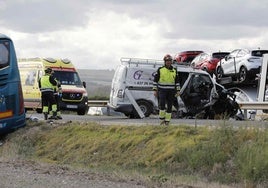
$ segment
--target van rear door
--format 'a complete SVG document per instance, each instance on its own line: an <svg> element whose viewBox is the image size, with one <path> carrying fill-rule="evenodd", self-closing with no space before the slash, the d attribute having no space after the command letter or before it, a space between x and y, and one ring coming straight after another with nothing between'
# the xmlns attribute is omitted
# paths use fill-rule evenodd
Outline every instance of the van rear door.
<svg viewBox="0 0 268 188"><path fill-rule="evenodd" d="M124 98L123 100L125 87L126 79L126 75L127 69L126 71L126 66L121 65L119 66L118 66L114 74L114 75L111 86L110 99L109 103L113 106L117 106L119 102L124 102Z"/></svg>

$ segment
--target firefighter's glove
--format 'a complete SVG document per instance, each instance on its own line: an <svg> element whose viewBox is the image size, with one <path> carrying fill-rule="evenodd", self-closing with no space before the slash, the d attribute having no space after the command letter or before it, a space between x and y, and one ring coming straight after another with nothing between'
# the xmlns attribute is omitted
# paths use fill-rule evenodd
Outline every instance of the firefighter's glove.
<svg viewBox="0 0 268 188"><path fill-rule="evenodd" d="M175 95L175 97L179 97L180 95L180 91L178 90Z"/></svg>
<svg viewBox="0 0 268 188"><path fill-rule="evenodd" d="M158 94L157 90L154 90L154 96L157 97L158 95Z"/></svg>
<svg viewBox="0 0 268 188"><path fill-rule="evenodd" d="M60 86L58 89L58 95L61 99L62 95L62 88Z"/></svg>
<svg viewBox="0 0 268 188"><path fill-rule="evenodd" d="M61 87L61 85L60 81L57 81L57 87Z"/></svg>

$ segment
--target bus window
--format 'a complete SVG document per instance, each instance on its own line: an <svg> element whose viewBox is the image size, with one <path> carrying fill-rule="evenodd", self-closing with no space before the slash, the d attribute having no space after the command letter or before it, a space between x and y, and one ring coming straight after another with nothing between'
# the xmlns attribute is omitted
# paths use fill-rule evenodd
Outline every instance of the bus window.
<svg viewBox="0 0 268 188"><path fill-rule="evenodd" d="M9 47L9 43L7 42L1 42L0 45L0 69L5 67L9 65L9 49L8 51Z"/></svg>

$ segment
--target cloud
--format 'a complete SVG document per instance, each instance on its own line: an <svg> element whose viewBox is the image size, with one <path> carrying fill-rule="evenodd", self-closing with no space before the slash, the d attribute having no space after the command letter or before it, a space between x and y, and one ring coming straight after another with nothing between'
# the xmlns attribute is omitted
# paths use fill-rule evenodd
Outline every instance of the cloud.
<svg viewBox="0 0 268 188"><path fill-rule="evenodd" d="M68 57L74 61L79 67L86 68L95 68L100 69L105 68L115 68L115 64L119 64L120 56L132 56L134 55L140 57L152 57L155 55L151 52L156 49L159 44L159 41L154 39L161 38L158 35L159 26L156 24L149 23L141 19L132 19L126 14L124 15L115 13L111 11L99 11L91 14L92 19L89 20L85 27L80 27L70 30L61 30L52 32L32 33L27 34L21 33L15 36L16 40L17 48L24 49L22 53L19 51L18 56L28 56L31 54L36 54L33 56ZM23 48L23 46L30 46L30 48ZM152 46L154 46L154 50L152 50Z"/></svg>
<svg viewBox="0 0 268 188"><path fill-rule="evenodd" d="M183 50L224 51L230 51L236 48L267 48L268 23L267 16L268 1L262 0L239 0L235 1L229 0L222 1L218 0L213 1L203 0L182 0L178 1L174 0L135 1L125 0L81 0L73 1L59 0L55 1L49 0L2 0L0 4L0 16L1 32L7 34L14 40L18 57L52 57L69 58L80 68L113 69L120 63L120 57L136 57L161 59L166 53L175 54Z"/></svg>
<svg viewBox="0 0 268 188"><path fill-rule="evenodd" d="M2 2L2 9L0 14L1 18L1 25L12 29L20 32L33 33L37 33L57 30L68 29L75 27L83 27L87 22L88 18L86 14L88 10L88 6L83 6L85 5L84 1L77 3L74 1L68 1L60 0L56 1L36 0L12 0Z"/></svg>

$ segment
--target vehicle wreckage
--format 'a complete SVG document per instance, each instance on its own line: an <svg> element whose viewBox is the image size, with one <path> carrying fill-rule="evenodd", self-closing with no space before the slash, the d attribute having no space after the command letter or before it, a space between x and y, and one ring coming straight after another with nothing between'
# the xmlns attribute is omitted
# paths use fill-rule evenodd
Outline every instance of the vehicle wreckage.
<svg viewBox="0 0 268 188"><path fill-rule="evenodd" d="M175 64L172 66L176 67L180 78L180 84L181 88L179 96L174 96L174 107L173 118L199 118L204 119L227 118L244 119L243 114L236 100L237 93L240 93L244 91L237 89L228 89L216 82L207 72L184 65L179 65ZM117 112L121 112L130 118L143 118L158 113L158 99L153 94L152 88L153 84L153 79L158 67L163 66L164 62L160 60L132 58L122 58L121 63L116 70L112 82L109 103L108 101L108 106Z"/></svg>

